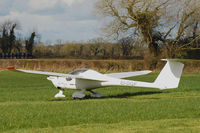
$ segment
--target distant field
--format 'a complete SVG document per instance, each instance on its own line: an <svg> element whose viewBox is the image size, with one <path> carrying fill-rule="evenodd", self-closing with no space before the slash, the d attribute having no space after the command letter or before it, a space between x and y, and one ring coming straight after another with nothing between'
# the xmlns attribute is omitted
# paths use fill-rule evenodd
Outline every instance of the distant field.
<svg viewBox="0 0 200 133"><path fill-rule="evenodd" d="M156 89L125 87L115 87L101 88L97 90L105 95L105 98L99 99L91 99L88 95L88 98L84 100L74 100L70 97L74 91L69 90L65 91L67 97L62 99L56 99L53 97L58 91L50 82L46 80L46 76L36 75L10 71L0 71L0 132L21 132L28 133L39 132L46 133L53 132L64 133L62 132L77 133L121 133L144 132L160 133L161 132L181 132L200 132L200 73L192 74L183 74L179 88L171 90L159 91L161 90ZM131 78L129 79L133 79L152 82L156 77L158 73L153 73L148 75Z"/></svg>

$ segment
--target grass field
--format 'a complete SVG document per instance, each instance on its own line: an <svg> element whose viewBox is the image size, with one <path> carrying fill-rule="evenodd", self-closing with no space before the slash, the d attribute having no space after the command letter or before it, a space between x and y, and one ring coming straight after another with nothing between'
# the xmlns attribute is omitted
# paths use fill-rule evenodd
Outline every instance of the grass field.
<svg viewBox="0 0 200 133"><path fill-rule="evenodd" d="M106 95L101 99L93 99L89 98L82 100L74 100L70 97L74 91L71 90L65 91L67 97L63 99L56 99L53 97L58 91L46 78L45 76L21 73L20 72L6 71L0 71L0 132L22 132L27 133L38 132L47 133L51 132L88 133L121 133L144 132L170 132L181 132L200 132L200 73L196 74L183 74L179 88L171 90L159 91L161 90L156 89L125 87L115 87L101 88L96 90ZM153 81L156 77L158 73L153 73L148 75L131 78L132 79L146 81Z"/></svg>

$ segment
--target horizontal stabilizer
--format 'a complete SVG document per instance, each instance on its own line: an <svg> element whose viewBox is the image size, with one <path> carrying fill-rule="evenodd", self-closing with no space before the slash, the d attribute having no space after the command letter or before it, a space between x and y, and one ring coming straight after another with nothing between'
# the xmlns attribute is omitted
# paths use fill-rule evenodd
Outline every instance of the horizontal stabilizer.
<svg viewBox="0 0 200 133"><path fill-rule="evenodd" d="M151 70L145 70L143 71L129 72L116 73L104 74L104 75L116 78L124 78L136 76L144 75L148 74L152 72Z"/></svg>

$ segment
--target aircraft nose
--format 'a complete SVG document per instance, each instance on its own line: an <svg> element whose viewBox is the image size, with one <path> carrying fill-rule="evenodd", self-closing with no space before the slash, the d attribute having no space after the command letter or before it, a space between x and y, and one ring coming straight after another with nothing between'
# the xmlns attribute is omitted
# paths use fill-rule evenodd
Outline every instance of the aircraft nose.
<svg viewBox="0 0 200 133"><path fill-rule="evenodd" d="M48 79L46 80L50 80L51 81L56 79L56 77L50 76L46 78Z"/></svg>

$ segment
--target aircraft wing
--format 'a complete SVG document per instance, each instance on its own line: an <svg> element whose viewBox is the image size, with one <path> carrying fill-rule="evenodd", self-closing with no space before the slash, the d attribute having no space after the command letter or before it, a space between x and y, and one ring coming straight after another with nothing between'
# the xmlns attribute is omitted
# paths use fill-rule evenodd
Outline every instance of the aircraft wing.
<svg viewBox="0 0 200 133"><path fill-rule="evenodd" d="M44 75L55 76L64 77L68 77L75 78L78 76L74 75L61 73L49 72L41 71L29 70L15 69L15 70L27 73L39 74Z"/></svg>
<svg viewBox="0 0 200 133"><path fill-rule="evenodd" d="M101 78L96 77L86 76L75 75L69 74L60 73L50 72L41 71L29 70L15 69L15 70L27 73L38 74L52 76L67 77L81 79L87 80L102 81L106 81L106 80L100 77Z"/></svg>
<svg viewBox="0 0 200 133"><path fill-rule="evenodd" d="M131 77L135 76L144 75L148 74L152 72L151 70L143 70L143 71L129 72L116 73L104 74L104 75L116 78L120 78L118 79L123 78Z"/></svg>

